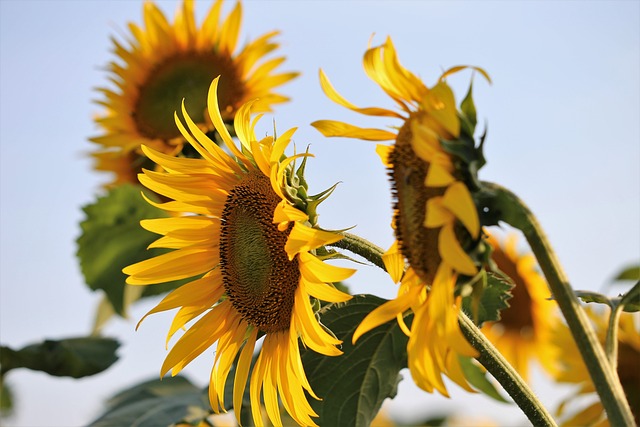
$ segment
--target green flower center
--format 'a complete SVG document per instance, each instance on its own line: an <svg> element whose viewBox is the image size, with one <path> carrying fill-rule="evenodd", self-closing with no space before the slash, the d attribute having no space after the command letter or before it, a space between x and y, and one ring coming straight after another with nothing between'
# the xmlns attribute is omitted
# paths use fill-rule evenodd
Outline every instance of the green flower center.
<svg viewBox="0 0 640 427"><path fill-rule="evenodd" d="M224 286L231 303L247 323L267 333L289 329L295 293L300 277L297 258L290 262L284 248L290 231L281 232L273 222L273 213L280 199L273 190L267 177L258 173L252 173L229 192L222 215L222 223L220 237L220 264Z"/></svg>
<svg viewBox="0 0 640 427"><path fill-rule="evenodd" d="M394 220L396 228L395 233L402 253L407 259L414 270L423 281L428 284L432 283L441 258L438 249L438 241L439 229L433 228L427 228L423 225L426 214L426 203L429 198L440 196L444 193L445 188L427 188L424 184L429 165L415 154L411 145L412 132L410 124L411 119L405 122L399 133L389 159L392 165L389 172L392 183L392 192L395 200L394 207Z"/></svg>
<svg viewBox="0 0 640 427"><path fill-rule="evenodd" d="M206 53L186 52L166 59L157 65L149 74L146 82L139 87L139 94L132 115L139 132L147 138L168 140L181 136L174 120L174 112L181 110L181 102L185 98L185 106L191 118L197 123L204 123L208 89L213 79L221 74L218 96L220 109L225 119L232 117L244 95L244 86L235 65L230 57L222 56L214 52Z"/></svg>

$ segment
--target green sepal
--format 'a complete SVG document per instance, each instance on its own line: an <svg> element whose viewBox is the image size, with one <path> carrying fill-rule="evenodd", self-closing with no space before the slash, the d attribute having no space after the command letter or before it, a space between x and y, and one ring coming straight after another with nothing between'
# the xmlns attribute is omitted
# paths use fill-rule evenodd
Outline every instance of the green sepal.
<svg viewBox="0 0 640 427"><path fill-rule="evenodd" d="M483 271L475 281L468 285L472 287L471 292L462 293L463 297L463 303L462 307L466 314L480 327L486 322L495 322L501 320L500 312L510 306L508 300L512 297L511 290L514 286L510 278L499 273L500 272Z"/></svg>
<svg viewBox="0 0 640 427"><path fill-rule="evenodd" d="M369 426L386 398L393 398L397 392L397 384L401 378L399 371L407 366L406 346L408 339L400 329L395 319L380 326L364 334L354 346L351 341L354 331L367 314L387 301L372 295L358 295L346 303L338 303L327 306L320 311L321 322L343 341L341 348L344 354L337 357L327 357L310 350L303 351L302 358L304 368L312 388L323 401L310 400L312 407L320 417L314 420L320 426ZM411 319L406 319L409 324Z"/></svg>
<svg viewBox="0 0 640 427"><path fill-rule="evenodd" d="M143 297L165 293L177 287L181 282L174 282L152 286L147 286L137 292L133 291L127 296L125 289L126 274L122 273L122 269L132 264L167 252L169 250L156 248L147 250L148 245L161 236L143 229L140 225L140 220L169 217L166 212L147 203L141 195L142 186L127 184L110 190L105 196L100 197L93 203L82 208L86 217L81 223L82 234L77 240L77 254L87 286L93 290L102 290L117 315L125 316L128 304ZM146 193L149 198L154 199L153 195Z"/></svg>
<svg viewBox="0 0 640 427"><path fill-rule="evenodd" d="M19 350L14 350L5 346L0 347L0 373L3 375L12 369L21 368L44 372L50 375L55 376L78 378L94 375L105 370L118 360L116 351L120 345L115 339L96 337L81 337L58 340L46 340L40 343L29 345Z"/></svg>
<svg viewBox="0 0 640 427"><path fill-rule="evenodd" d="M471 132L467 133L471 136L473 136L473 132L477 123L477 114L475 105L472 94L473 88L473 80L469 83L469 88L465 97L460 105L460 109L463 114L465 119L471 126Z"/></svg>
<svg viewBox="0 0 640 427"><path fill-rule="evenodd" d="M108 401L104 413L91 423L90 427L135 426L140 427L152 427L182 423L190 424L204 420L211 414L206 391L194 385L184 377L176 376L146 381L118 393Z"/></svg>
<svg viewBox="0 0 640 427"><path fill-rule="evenodd" d="M485 370L471 358L462 356L458 356L459 362L465 377L469 383L479 391L497 401L504 403L511 403L503 397L498 391L492 382L488 378Z"/></svg>

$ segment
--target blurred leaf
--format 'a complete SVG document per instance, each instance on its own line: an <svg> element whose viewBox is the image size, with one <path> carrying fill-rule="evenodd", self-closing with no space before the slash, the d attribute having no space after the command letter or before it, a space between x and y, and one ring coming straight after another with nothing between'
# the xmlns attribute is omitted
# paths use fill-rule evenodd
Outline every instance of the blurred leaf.
<svg viewBox="0 0 640 427"><path fill-rule="evenodd" d="M605 295L596 292L576 290L574 292L576 296L586 303L598 303L605 304L611 307L615 306L610 298Z"/></svg>
<svg viewBox="0 0 640 427"><path fill-rule="evenodd" d="M395 320L386 323L363 335L354 347L351 342L354 331L366 315L387 301L372 295L358 295L348 302L330 305L320 310L321 322L343 341L342 348L344 354L338 357L327 357L309 350L304 352L302 358L306 374L315 393L324 400L320 401L311 399L311 405L320 417L316 421L320 426L369 426L386 398L393 398L397 391L397 384L401 378L398 371L407 366L406 347L408 339L400 329Z"/></svg>
<svg viewBox="0 0 640 427"><path fill-rule="evenodd" d="M509 307L508 300L512 297L511 290L514 286L510 279L507 277L495 272L487 271L482 281L474 285L474 290L470 295L463 298L463 309L478 326L482 326L484 322L500 320L500 312Z"/></svg>
<svg viewBox="0 0 640 427"><path fill-rule="evenodd" d="M625 268L616 275L613 280L616 281L636 281L640 280L640 265L633 265Z"/></svg>
<svg viewBox="0 0 640 427"><path fill-rule="evenodd" d="M185 420L196 420L205 418L210 414L206 391L199 388L183 377L178 376L146 381L116 394L107 403L107 410L97 419L91 423L89 427L116 427L127 426L148 427L165 426Z"/></svg>
<svg viewBox="0 0 640 427"><path fill-rule="evenodd" d="M14 399L13 396L13 392L11 388L7 383L3 376L0 376L0 413L3 417L7 417L12 415L13 411L13 403Z"/></svg>
<svg viewBox="0 0 640 427"><path fill-rule="evenodd" d="M101 372L111 366L119 357L115 354L120 344L115 339L92 337L83 337L58 340L46 340L41 343L33 344L16 351L4 346L0 347L0 368L3 374L12 369L19 368L27 368L33 370L42 371L54 376L66 376L77 378L88 376Z"/></svg>
<svg viewBox="0 0 640 427"><path fill-rule="evenodd" d="M625 294L621 297L620 303L623 307L623 310L627 312L635 312L640 311L640 281L639 281Z"/></svg>
<svg viewBox="0 0 640 427"><path fill-rule="evenodd" d="M497 390L491 381L487 377L486 371L473 361L475 359L460 356L459 358L460 364L464 373L465 377L471 385L484 394L500 402L509 403Z"/></svg>
<svg viewBox="0 0 640 427"><path fill-rule="evenodd" d="M160 237L140 227L140 220L167 217L167 213L147 203L141 196L142 186L123 185L109 191L108 195L98 198L94 203L83 207L86 217L81 223L82 234L77 240L78 247L77 254L86 283L93 290L102 290L116 313L122 316L126 313L127 305L139 298L164 293L177 287L180 282L145 287L130 293L128 299L124 288L131 286L125 284L126 276L122 271L125 266L168 252L163 249L147 249L148 245Z"/></svg>

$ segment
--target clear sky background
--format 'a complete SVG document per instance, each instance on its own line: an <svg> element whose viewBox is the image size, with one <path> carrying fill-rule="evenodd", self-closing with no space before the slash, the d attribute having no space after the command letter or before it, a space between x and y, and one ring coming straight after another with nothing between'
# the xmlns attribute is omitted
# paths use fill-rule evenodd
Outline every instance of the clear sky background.
<svg viewBox="0 0 640 427"><path fill-rule="evenodd" d="M278 107L273 116L280 132L297 125L295 140L300 148L309 143L316 158L310 161L307 177L312 190L322 190L338 181L342 182L333 196L320 207L321 223L326 228L356 227L355 232L386 248L392 243L389 184L371 142L324 138L308 124L317 119L339 119L370 128L398 124L385 118L366 118L332 104L319 89L318 68L323 67L338 90L356 105L394 108L394 104L364 73L361 60L372 33L374 45L391 35L403 64L432 86L443 69L460 64L480 65L492 75L493 85L476 78L475 97L480 121L488 122L487 164L480 178L504 184L527 201L547 232L575 288L600 290L621 266L640 260L640 1L256 1L245 1L241 42L279 28L282 53L289 58L282 69L302 71L302 76L279 90L292 98L292 102ZM126 33L127 21L142 22L142 1L34 1L0 0L0 343L16 348L47 338L60 338L88 334L99 296L85 288L75 255L82 206L93 201L106 177L93 172L85 153L93 148L86 138L98 133L91 119L101 109L90 101L98 97L93 88L108 85L105 65L111 60L109 36ZM136 305L129 320L113 320L104 332L121 340L120 361L104 373L78 381L22 370L7 375L16 395L16 416L3 422L8 426L72 426L86 424L100 412L102 402L113 393L136 382L157 377L165 353L164 338L172 315L152 315L136 333L134 324L156 301ZM384 405L389 415L405 422L454 410L466 416L488 417L505 426L528 424L516 406L495 403L482 395L471 396L452 387L452 400L419 391L406 374L397 399ZM362 267L350 283L353 292L392 297L396 289L387 277L372 267ZM184 371L195 383L206 385L211 361L210 352ZM553 410L560 395L541 374L532 380L543 401ZM450 79L459 99L464 95L471 74L459 74ZM179 2L165 1L159 5L172 18ZM197 16L202 20L211 2L198 1ZM271 116L263 118L261 132L271 132Z"/></svg>

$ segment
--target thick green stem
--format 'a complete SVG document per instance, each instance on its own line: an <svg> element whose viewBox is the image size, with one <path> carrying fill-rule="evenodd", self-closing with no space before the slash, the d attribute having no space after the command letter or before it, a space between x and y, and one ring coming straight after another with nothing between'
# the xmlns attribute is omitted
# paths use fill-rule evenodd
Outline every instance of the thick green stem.
<svg viewBox="0 0 640 427"><path fill-rule="evenodd" d="M555 426L556 424L551 415L541 403L526 383L517 372L469 318L462 312L460 318L461 329L467 339L470 343L480 354L477 359L496 379L513 399L534 426Z"/></svg>
<svg viewBox="0 0 640 427"><path fill-rule="evenodd" d="M347 250L366 259L378 267L386 271L386 269L382 260L382 255L384 254L384 250L376 245L356 235L345 232L343 239L330 245L339 248Z"/></svg>
<svg viewBox="0 0 640 427"><path fill-rule="evenodd" d="M551 416L520 376L465 314L461 312L459 321L461 329L467 339L480 355L477 359L497 380L521 409L534 426L555 426L556 424ZM359 255L381 268L385 269L382 257L384 250L364 239L349 233L343 233L345 237L340 241L330 245L348 250L355 254Z"/></svg>
<svg viewBox="0 0 640 427"><path fill-rule="evenodd" d="M587 316L573 290L546 236L534 215L518 197L508 190L496 184L483 182L483 200L488 211L484 213L495 220L501 220L521 230L524 234L546 278L553 296L557 302L570 329L606 411L611 425L622 426L635 426L634 419L616 373L612 368Z"/></svg>

